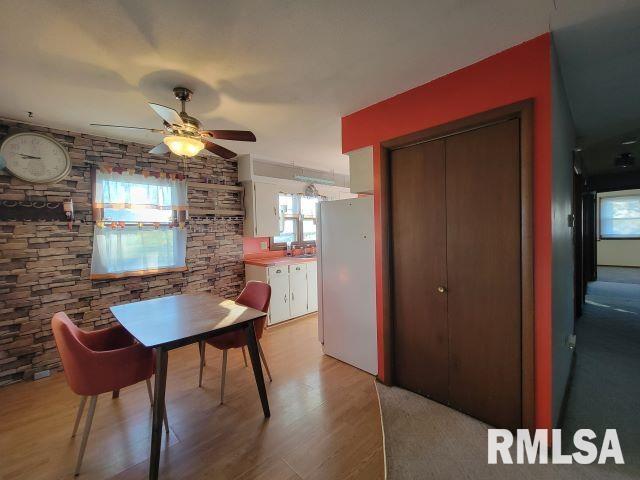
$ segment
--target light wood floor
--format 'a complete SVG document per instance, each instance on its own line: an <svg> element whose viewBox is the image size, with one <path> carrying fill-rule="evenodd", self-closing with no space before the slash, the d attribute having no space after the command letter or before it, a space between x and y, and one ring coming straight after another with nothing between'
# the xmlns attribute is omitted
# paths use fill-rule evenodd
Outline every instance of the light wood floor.
<svg viewBox="0 0 640 480"><path fill-rule="evenodd" d="M342 479L380 479L384 477L381 427L377 399L372 376L322 354L317 338L316 317L310 316L268 330L262 342L274 380L267 387L272 415L269 420L264 420L251 368L245 368L240 350L230 351L224 405L219 405L221 352L208 347L203 389L197 388L198 358L196 345L170 352L167 388L167 406L170 426L169 449L164 446L160 466L163 479ZM0 479L70 479L81 436L70 439L78 398L69 389L61 373L46 379L12 385L0 390ZM99 400L80 479L147 479L151 416L144 382L122 391L119 399L112 400L110 395L102 395Z"/></svg>

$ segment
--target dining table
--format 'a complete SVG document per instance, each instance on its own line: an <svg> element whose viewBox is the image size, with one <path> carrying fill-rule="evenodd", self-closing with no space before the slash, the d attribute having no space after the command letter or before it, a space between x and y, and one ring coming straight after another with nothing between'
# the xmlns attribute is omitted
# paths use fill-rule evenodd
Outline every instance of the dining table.
<svg viewBox="0 0 640 480"><path fill-rule="evenodd" d="M271 417L253 321L266 315L266 313L205 292L167 296L109 307L113 316L136 340L146 347L155 349L155 383L149 469L149 479L158 479L166 387L168 360L168 351L232 331L244 330L247 337L247 345L263 411L265 418Z"/></svg>

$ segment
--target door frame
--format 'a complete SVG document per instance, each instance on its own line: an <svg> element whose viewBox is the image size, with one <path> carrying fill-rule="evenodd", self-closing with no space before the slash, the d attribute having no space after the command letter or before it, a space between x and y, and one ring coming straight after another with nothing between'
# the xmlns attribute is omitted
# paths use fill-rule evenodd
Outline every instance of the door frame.
<svg viewBox="0 0 640 480"><path fill-rule="evenodd" d="M392 150L426 142L480 128L496 123L516 118L520 120L521 246L521 323L522 377L521 402L523 428L535 429L534 324L533 232L533 100L526 100L437 126L398 137L381 143L380 148L380 200L382 296L383 303L382 320L382 360L386 377L379 380L388 385L394 385L394 347L393 288L391 276L392 266L390 199L390 159Z"/></svg>

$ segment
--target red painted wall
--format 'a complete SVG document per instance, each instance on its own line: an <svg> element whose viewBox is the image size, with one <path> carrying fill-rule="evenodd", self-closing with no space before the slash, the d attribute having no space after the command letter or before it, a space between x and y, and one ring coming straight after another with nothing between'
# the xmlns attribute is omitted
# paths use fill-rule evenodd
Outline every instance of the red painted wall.
<svg viewBox="0 0 640 480"><path fill-rule="evenodd" d="M376 243L375 247L378 325L379 374L383 379L385 375L382 359L382 329L381 264L382 254L380 243L382 228L380 221L380 144L384 141L527 99L534 99L534 277L535 299L535 377L536 423L539 428L551 428L551 255L551 131L550 34L545 34L474 64L342 118L342 150L347 152L369 145L374 146L374 206Z"/></svg>
<svg viewBox="0 0 640 480"><path fill-rule="evenodd" d="M269 237L243 237L243 252L245 255L250 254L261 253L269 251ZM260 245L262 241L267 243L267 250L262 250Z"/></svg>

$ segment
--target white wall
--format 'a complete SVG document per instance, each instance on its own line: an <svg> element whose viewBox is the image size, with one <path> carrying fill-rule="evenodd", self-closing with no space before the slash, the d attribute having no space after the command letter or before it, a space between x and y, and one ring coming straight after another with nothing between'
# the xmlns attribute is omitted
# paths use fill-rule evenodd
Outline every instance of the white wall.
<svg viewBox="0 0 640 480"><path fill-rule="evenodd" d="M598 265L617 266L629 266L640 267L640 239L627 239L605 240L597 240L597 261ZM599 199L604 197L640 194L640 189L630 190L598 193L597 197L599 206ZM599 207L597 213L597 227L599 230Z"/></svg>
<svg viewBox="0 0 640 480"><path fill-rule="evenodd" d="M572 229L569 225L568 218L572 210L573 172L573 149L575 145L575 130L555 50L552 44L551 61L552 116L552 334L552 390L553 422L557 424L570 372L572 352L567 345L567 340L574 330L574 287L573 282L574 266Z"/></svg>

